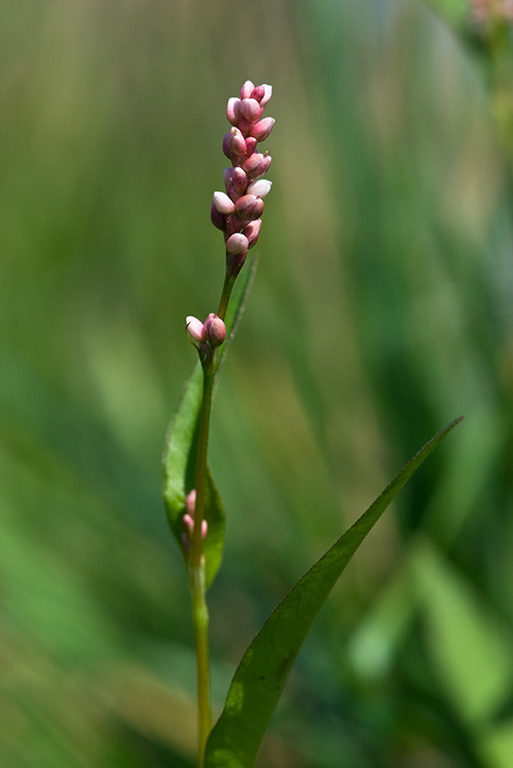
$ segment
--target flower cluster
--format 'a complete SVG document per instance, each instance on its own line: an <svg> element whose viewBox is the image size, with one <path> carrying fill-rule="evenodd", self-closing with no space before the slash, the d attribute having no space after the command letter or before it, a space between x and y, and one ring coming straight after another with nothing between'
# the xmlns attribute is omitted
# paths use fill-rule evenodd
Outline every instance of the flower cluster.
<svg viewBox="0 0 513 768"><path fill-rule="evenodd" d="M185 507L186 511L182 519L183 530L182 537L182 547L187 554L190 550L194 527L194 520L196 500L196 492L193 488L186 497L185 502ZM203 540L206 538L208 526L207 521L203 519L201 526L201 537Z"/></svg>
<svg viewBox="0 0 513 768"><path fill-rule="evenodd" d="M197 347L203 357L214 349L220 346L225 341L226 335L226 328L223 320L214 313L210 313L204 323L194 316L188 316L186 319L186 330L189 340Z"/></svg>
<svg viewBox="0 0 513 768"><path fill-rule="evenodd" d="M218 191L214 193L211 211L212 223L223 232L225 237L227 273L235 277L243 266L248 249L256 243L259 235L264 204L264 198L271 189L271 182L263 178L271 163L271 157L268 152L263 153L257 152L257 145L268 137L276 120L270 117L262 117L264 109L272 94L272 86L265 84L256 87L249 79L243 85L240 92L240 98L230 98L227 107L227 117L233 128L223 138L223 151L233 166L224 170L224 180L226 193Z"/></svg>

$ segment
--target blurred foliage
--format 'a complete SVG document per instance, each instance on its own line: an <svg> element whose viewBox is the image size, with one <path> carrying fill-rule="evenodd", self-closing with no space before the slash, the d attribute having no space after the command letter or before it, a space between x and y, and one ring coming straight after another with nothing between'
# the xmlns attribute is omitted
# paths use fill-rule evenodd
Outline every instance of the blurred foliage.
<svg viewBox="0 0 513 768"><path fill-rule="evenodd" d="M222 184L224 105L246 77L275 86L269 112L278 122L266 145L273 155L257 278L245 317L223 373L215 405L210 458L228 514L224 565L211 592L214 697L219 710L234 667L262 621L299 576L375 498L395 472L433 432L462 412L467 420L412 481L366 543L320 616L295 666L259 762L261 768L509 768L513 749L513 488L513 327L512 196L507 164L478 60L421 0L267 0L253 3L143 0L20 0L0 5L0 294L0 763L3 768L129 768L190 767L195 763L194 678L188 598L182 563L165 521L160 460L165 430L195 356L183 333L185 314L204 316L217 304L223 273L222 236L209 223L210 194Z"/></svg>

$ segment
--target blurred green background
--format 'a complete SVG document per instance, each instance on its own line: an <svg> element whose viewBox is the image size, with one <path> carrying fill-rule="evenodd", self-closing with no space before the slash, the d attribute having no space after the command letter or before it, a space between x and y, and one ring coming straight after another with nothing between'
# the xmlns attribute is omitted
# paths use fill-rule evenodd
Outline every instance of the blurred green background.
<svg viewBox="0 0 513 768"><path fill-rule="evenodd" d="M165 521L160 460L166 428L196 354L183 333L186 314L204 317L217 306L225 266L222 236L209 222L211 194L222 185L225 104L246 79L274 84L268 113L278 121L265 145L273 154L256 283L221 380L214 411L210 459L228 514L225 561L210 594L214 701L219 712L232 672L251 638L290 586L367 506L401 466L436 431L460 413L467 418L420 470L359 552L317 621L295 665L258 763L261 768L510 768L513 763L513 328L512 193L479 63L420 0L108 0L21 0L0 3L0 765L4 768L191 768L195 752L194 677L188 597L182 561Z"/></svg>

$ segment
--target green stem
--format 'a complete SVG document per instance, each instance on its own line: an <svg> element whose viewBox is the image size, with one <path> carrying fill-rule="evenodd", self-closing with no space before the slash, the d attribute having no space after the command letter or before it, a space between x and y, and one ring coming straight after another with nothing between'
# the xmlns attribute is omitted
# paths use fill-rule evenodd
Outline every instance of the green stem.
<svg viewBox="0 0 513 768"><path fill-rule="evenodd" d="M205 504L207 465L207 454L216 353L212 350L202 362L203 372L203 397L200 415L197 450L195 480L196 497L194 515L194 527L192 532L188 571L192 605L192 611L197 667L198 735L199 767L203 768L205 746L211 728L210 683L208 634L208 611L206 601L205 574L205 561L202 553L203 545L201 530L205 514Z"/></svg>
<svg viewBox="0 0 513 768"><path fill-rule="evenodd" d="M215 364L215 354L212 350L202 362L203 372L203 395L199 421L195 477L195 486L196 495L194 517L194 527L192 533L189 563L191 567L196 568L201 564L203 543L201 529L205 514L205 503L208 443Z"/></svg>
<svg viewBox="0 0 513 768"><path fill-rule="evenodd" d="M210 680L208 629L208 610L206 600L205 575L205 560L203 554L202 524L205 517L205 505L207 474L207 456L214 378L217 355L216 351L210 350L202 361L203 375L203 395L199 421L195 475L195 486L196 496L194 512L194 525L191 536L191 544L188 559L188 573L191 596L197 670L198 732L199 768L203 768L206 743L211 729ZM226 274L217 315L224 320L236 276Z"/></svg>
<svg viewBox="0 0 513 768"><path fill-rule="evenodd" d="M199 768L203 768L205 748L211 727L210 690L209 650L208 635L208 611L206 602L205 573L204 562L197 567L190 567L188 571L192 605L192 614L195 642L197 670L198 727L198 740Z"/></svg>
<svg viewBox="0 0 513 768"><path fill-rule="evenodd" d="M218 310L217 314L223 321L225 318L227 309L232 290L236 279L236 275L230 274L226 272L222 293Z"/></svg>

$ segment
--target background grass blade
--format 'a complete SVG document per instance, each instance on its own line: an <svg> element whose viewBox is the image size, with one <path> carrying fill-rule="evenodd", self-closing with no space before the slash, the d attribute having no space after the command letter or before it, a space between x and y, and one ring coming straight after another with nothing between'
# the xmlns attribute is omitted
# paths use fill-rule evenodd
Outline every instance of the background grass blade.
<svg viewBox="0 0 513 768"><path fill-rule="evenodd" d="M376 500L359 519L297 583L268 619L249 647L232 680L224 709L210 736L207 746L205 765L209 768L252 768L269 721L281 694L292 664L315 618L342 572L364 539L393 499L424 460L461 419L457 419L438 433L410 460Z"/></svg>
<svg viewBox="0 0 513 768"><path fill-rule="evenodd" d="M194 486L195 462L196 458L198 421L201 404L203 381L201 365L198 360L186 385L180 402L168 431L164 456L164 496L168 518L172 532L181 547L182 519L185 510L185 497ZM225 522L225 515L220 496L208 468L205 504L205 517L208 523L208 532L205 544L206 574L206 586L210 586L219 568L222 556ZM217 371L224 360L240 319L256 267L257 261L254 257L242 272L235 286L226 316L227 340L220 350Z"/></svg>
<svg viewBox="0 0 513 768"><path fill-rule="evenodd" d="M466 0L428 0L428 4L447 22L453 26L457 27L462 25L469 19L471 10L470 5Z"/></svg>

